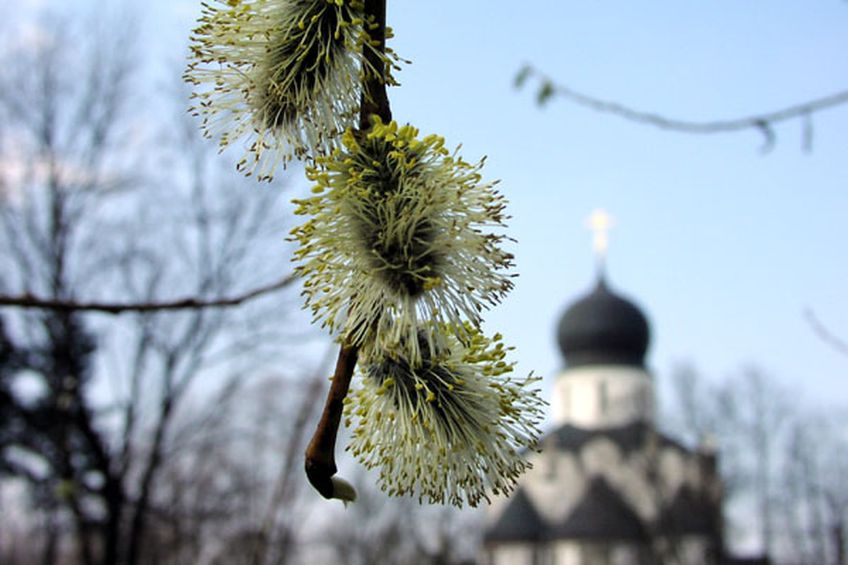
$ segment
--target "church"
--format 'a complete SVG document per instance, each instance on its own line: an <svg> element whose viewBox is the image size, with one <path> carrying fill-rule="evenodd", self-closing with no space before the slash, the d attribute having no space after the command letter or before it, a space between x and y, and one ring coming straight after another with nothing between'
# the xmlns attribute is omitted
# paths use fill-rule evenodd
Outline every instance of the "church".
<svg viewBox="0 0 848 565"><path fill-rule="evenodd" d="M650 327L644 312L633 302L612 288L601 268L592 289L569 306L559 320L556 337L565 365L554 384L551 402L554 428L540 440L539 451L527 455L533 465L510 496L497 498L488 510L480 562L486 565L651 565L655 564L708 565L724 563L721 512L722 490L715 449L707 443L692 451L656 428L655 380L644 362L650 343Z"/></svg>

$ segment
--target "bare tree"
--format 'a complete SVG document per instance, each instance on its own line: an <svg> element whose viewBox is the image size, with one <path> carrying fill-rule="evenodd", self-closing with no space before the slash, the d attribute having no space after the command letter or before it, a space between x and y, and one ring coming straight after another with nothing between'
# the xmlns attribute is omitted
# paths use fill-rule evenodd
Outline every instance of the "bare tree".
<svg viewBox="0 0 848 565"><path fill-rule="evenodd" d="M671 432L691 448L697 448L705 444L715 444L720 451L719 466L726 500L732 499L748 481L746 463L744 456L748 449L747 441L739 425L740 411L745 408L737 397L739 393L737 380L731 379L725 382L711 383L692 364L679 364L671 374L672 393L669 412L661 421L668 423Z"/></svg>
<svg viewBox="0 0 848 565"><path fill-rule="evenodd" d="M753 457L750 476L755 494L761 541L766 554L774 554L776 546L775 523L776 476L780 458L781 445L783 441L791 411L785 393L779 385L769 381L768 377L757 368L750 368L744 372L732 397L736 400L739 431L747 445L748 453Z"/></svg>
<svg viewBox="0 0 848 565"><path fill-rule="evenodd" d="M155 558L150 545L162 498L196 496L220 480L238 481L243 468L229 469L217 455L215 441L205 444L208 459L195 459L188 467L199 482L189 487L175 480L180 463L180 440L193 426L179 426L179 414L202 377L205 399L222 413L246 376L279 357L280 347L301 332L286 325L287 299L275 293L291 281L282 244L284 228L278 190L235 187L241 181L225 174L182 111L161 122L165 133L150 127L155 113L170 115L166 99L155 109L133 95L132 31L125 26L104 36L54 21L37 45L3 54L0 105L4 126L0 133L0 256L5 267L0 275L0 293L42 299L56 307L44 310L5 309L0 372L0 473L27 482L34 506L48 525L41 561L59 563L71 538L77 563L134 563ZM87 313L74 306L93 302L116 305L154 305L114 319ZM232 508L194 507L194 515L228 513ZM214 427L211 420L200 418L192 425ZM235 308L197 308L212 305Z"/></svg>
<svg viewBox="0 0 848 565"><path fill-rule="evenodd" d="M846 563L845 544L848 539L848 490L843 479L848 469L848 444L844 416L819 408L814 410L801 401L790 405L789 398L800 399L761 370L750 368L723 382L710 384L691 366L681 366L676 371L672 413L668 419L686 442L692 445L705 435L714 435L718 447L721 473L725 486L725 505L752 504L746 515L753 517L763 548L776 563L841 564ZM726 519L729 534L740 528L741 524Z"/></svg>
<svg viewBox="0 0 848 565"><path fill-rule="evenodd" d="M845 421L843 416L827 415L820 412L816 414L805 413L792 423L786 444L787 454L779 481L780 495L777 499L779 506L779 524L783 529L787 542L783 550L795 563L810 564L823 563L841 565L846 563L845 545L848 538L848 489L843 478L848 470L848 438L845 434Z"/></svg>
<svg viewBox="0 0 848 565"><path fill-rule="evenodd" d="M785 438L792 411L787 401L787 394L780 385L756 367L750 367L723 382L709 384L692 366L680 365L673 374L673 407L668 421L690 447L695 448L705 441L715 440L720 454L719 463L725 494L724 499L725 509L739 499L753 500L755 522L759 539L766 554L773 555L776 549L775 518L778 479L785 452ZM727 519L729 535L742 526Z"/></svg>
<svg viewBox="0 0 848 565"><path fill-rule="evenodd" d="M325 366L319 377L304 379L270 375L245 386L227 386L219 392L215 403L200 402L184 410L174 426L175 431L151 507L149 528L142 561L177 565L203 563L271 565L294 562L303 531L303 518L309 513L308 502L316 497L308 489L299 464L309 435L304 421L314 414L326 384ZM306 412L307 418L291 417Z"/></svg>

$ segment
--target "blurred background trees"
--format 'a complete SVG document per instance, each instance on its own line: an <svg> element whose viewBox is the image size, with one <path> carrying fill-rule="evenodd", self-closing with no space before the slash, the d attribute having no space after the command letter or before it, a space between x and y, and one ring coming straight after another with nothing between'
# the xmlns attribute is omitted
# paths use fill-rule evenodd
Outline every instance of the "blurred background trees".
<svg viewBox="0 0 848 565"><path fill-rule="evenodd" d="M287 187L259 185L236 174L231 162L199 135L175 66L173 83L151 87L132 19L44 18L34 33L8 40L0 56L0 294L19 304L50 302L52 308L4 307L0 315L0 562L12 564L219 563L281 564L300 562L317 546L331 547L338 563L370 562L362 548L391 555L424 555L420 563L453 563L452 539L462 534L466 557L475 545L443 515L433 516L437 529L423 542L428 520L408 501L386 506L383 493L371 492L354 512L369 511L356 522L327 520L314 508L315 496L303 490L302 454L330 373L297 305L286 242L289 217ZM365 530L359 528L377 507L386 518Z"/></svg>
<svg viewBox="0 0 848 565"><path fill-rule="evenodd" d="M145 101L152 93L140 90L133 27L116 21L87 28L76 22L54 20L26 44L6 47L2 76L2 201L0 205L0 287L5 295L32 295L72 304L80 299L147 304L187 296L205 300L234 295L288 274L287 259L277 244L285 235L280 190L257 190L224 171L185 114L185 99L179 92L161 97L154 111ZM236 515L233 496L209 496L231 491L220 482L248 481L255 473L248 460L220 461L216 456L240 434L230 416L249 375L283 373L284 345L303 332L293 326L285 293L271 293L241 307L134 313L109 318L75 309L3 310L3 413L0 470L24 488L33 512L8 510L6 524L15 523L32 529L22 545L41 554L22 557L23 562L57 563L68 554L79 563L149 563L157 524L176 519L174 513L184 509L207 525ZM187 473L204 494L196 506L181 509L192 489L181 489L179 498L168 492ZM207 476L203 465L214 465L214 477Z"/></svg>
<svg viewBox="0 0 848 565"><path fill-rule="evenodd" d="M848 464L848 423L843 412L824 411L807 403L798 390L781 385L775 377L756 367L748 367L714 385L691 365L681 365L672 373L673 396L667 404L668 414L663 420L672 432L691 446L706 443L717 448L725 492L725 530L729 540L760 539L763 549L777 563L820 564L846 564L845 544L848 539L848 509L844 473Z"/></svg>

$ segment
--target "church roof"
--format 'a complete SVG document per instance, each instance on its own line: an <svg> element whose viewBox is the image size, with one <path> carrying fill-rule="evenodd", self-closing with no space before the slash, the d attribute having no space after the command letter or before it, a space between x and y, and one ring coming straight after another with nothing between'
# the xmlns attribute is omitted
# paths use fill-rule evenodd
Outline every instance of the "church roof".
<svg viewBox="0 0 848 565"><path fill-rule="evenodd" d="M544 523L534 508L523 489L519 488L515 491L507 505L495 524L485 532L484 537L485 541L535 541L543 538L545 527Z"/></svg>
<svg viewBox="0 0 848 565"><path fill-rule="evenodd" d="M636 421L625 425L616 427L596 429L587 429L565 424L553 431L541 441L541 445L563 451L576 452L581 450L588 442L601 438L606 438L625 452L628 452L643 448L649 439L649 434L655 434L659 447L671 447L688 453L686 448L674 440L657 431L648 423L641 421Z"/></svg>
<svg viewBox="0 0 848 565"><path fill-rule="evenodd" d="M641 521L634 511L609 485L602 477L596 477L591 483L584 496L564 522L549 529L548 537L561 539L646 540L647 534Z"/></svg>
<svg viewBox="0 0 848 565"><path fill-rule="evenodd" d="M558 326L557 337L560 348L569 367L610 364L644 367L644 359L649 343L649 327L646 317L634 303L610 290L602 276L593 291L573 303L562 316Z"/></svg>
<svg viewBox="0 0 848 565"><path fill-rule="evenodd" d="M645 541L649 538L644 524L634 510L603 476L595 475L590 478L586 490L567 516L561 521L552 523L540 516L524 489L518 488L496 521L484 534L485 542L541 542L558 539L597 541L625 540L630 541ZM691 452L672 439L657 432L646 422L635 422L624 426L602 429L585 429L565 424L552 432L540 443L547 449L577 454L592 441L603 438L613 443L623 454L644 448L653 433L658 448L673 449L685 453ZM672 535L690 534L716 536L720 526L718 505L705 493L700 493L685 486L664 506L661 527L663 532Z"/></svg>
<svg viewBox="0 0 848 565"><path fill-rule="evenodd" d="M662 524L663 531L673 535L688 534L710 534L718 531L720 509L703 495L698 495L689 486L685 486L680 489L672 500L663 511Z"/></svg>
<svg viewBox="0 0 848 565"><path fill-rule="evenodd" d="M565 520L558 524L547 524L536 511L524 490L519 488L513 495L494 525L487 529L484 535L485 542L537 541L554 539L643 540L647 539L644 527L637 515L608 484L602 477L596 477L590 484L583 497Z"/></svg>

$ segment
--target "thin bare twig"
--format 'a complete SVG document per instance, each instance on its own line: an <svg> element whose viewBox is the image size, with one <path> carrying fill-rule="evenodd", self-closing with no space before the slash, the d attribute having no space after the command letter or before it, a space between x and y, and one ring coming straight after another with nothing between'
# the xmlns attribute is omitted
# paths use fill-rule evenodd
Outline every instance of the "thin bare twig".
<svg viewBox="0 0 848 565"><path fill-rule="evenodd" d="M812 123L811 116L815 113L848 103L848 90L842 90L832 94L785 107L774 111L725 120L695 121L671 118L658 113L641 111L617 102L592 96L558 83L530 65L526 65L518 73L515 80L516 86L520 88L530 78L538 82L537 101L542 106L555 96L562 97L576 104L597 112L611 114L627 120L663 129L685 133L700 134L724 133L751 129L760 132L764 137L764 150L769 150L774 144L776 137L773 126L779 123L794 119L803 119L803 148L810 149L812 142Z"/></svg>
<svg viewBox="0 0 848 565"><path fill-rule="evenodd" d="M838 337L822 323L811 309L806 309L804 313L805 317L816 335L833 349L843 355L848 356L848 342Z"/></svg>
<svg viewBox="0 0 848 565"><path fill-rule="evenodd" d="M296 275L287 275L279 280L232 297L224 298L205 299L194 297L179 299L171 301L130 303L90 302L44 298L28 293L21 295L0 295L0 307L10 307L28 309L40 309L60 311L81 311L98 312L110 314L119 314L127 312L153 312L215 308L223 308L239 306L262 296L284 289L296 279Z"/></svg>

